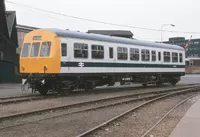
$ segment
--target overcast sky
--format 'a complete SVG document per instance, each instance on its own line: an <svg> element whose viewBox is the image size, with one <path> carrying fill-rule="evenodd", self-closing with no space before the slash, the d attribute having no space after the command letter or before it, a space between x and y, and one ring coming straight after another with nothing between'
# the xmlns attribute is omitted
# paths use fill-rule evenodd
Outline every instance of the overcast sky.
<svg viewBox="0 0 200 137"><path fill-rule="evenodd" d="M186 37L188 39L191 35L195 38L200 38L200 0L8 0L10 1L46 10L60 13L73 16L100 21L126 25L137 27L147 28L160 29L163 24L174 24L176 27L166 26L162 28L165 30L177 31L192 32L198 32L198 34L186 33L181 33L163 32L163 40L168 40L169 37L180 36ZM60 16L35 10L22 6L11 4L6 1L6 10L15 10L17 14L17 23L19 24L32 26L42 28L57 28L83 31L84 32L90 29L100 29L123 30L129 30L133 33L135 38L144 40L159 41L161 40L161 31L150 31L141 29L122 27L84 21L67 17Z"/></svg>

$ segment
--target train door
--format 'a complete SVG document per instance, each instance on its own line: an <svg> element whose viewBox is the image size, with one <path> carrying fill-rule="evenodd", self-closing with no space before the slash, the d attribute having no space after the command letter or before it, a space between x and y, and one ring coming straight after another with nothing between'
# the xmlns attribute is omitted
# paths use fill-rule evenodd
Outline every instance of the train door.
<svg viewBox="0 0 200 137"><path fill-rule="evenodd" d="M162 57L162 52L160 51L158 51L158 57L157 55L158 59L158 63L160 64L163 64Z"/></svg>
<svg viewBox="0 0 200 137"><path fill-rule="evenodd" d="M108 53L108 59L109 63L114 63L114 48L111 46L109 46ZM113 67L109 67L111 68L108 68L110 72L114 72L114 68Z"/></svg>
<svg viewBox="0 0 200 137"><path fill-rule="evenodd" d="M109 47L109 60L113 61L114 59L114 51L113 47Z"/></svg>
<svg viewBox="0 0 200 137"><path fill-rule="evenodd" d="M116 73L115 66L112 64L116 62L115 56L116 57L114 50L115 51L114 47L110 46L109 45L108 59L109 63L113 65L111 65L112 67L105 68L110 71L109 72L112 74L114 74L109 77L109 81L108 85L110 86L114 86L116 81L116 76L114 75L115 71Z"/></svg>
<svg viewBox="0 0 200 137"><path fill-rule="evenodd" d="M61 46L60 44L61 48L60 47L61 51L61 61L62 67L66 67L64 68L68 67L66 65L68 64L69 60L69 55L68 46L67 39L63 39L65 38L61 39ZM69 67L68 68L69 70Z"/></svg>

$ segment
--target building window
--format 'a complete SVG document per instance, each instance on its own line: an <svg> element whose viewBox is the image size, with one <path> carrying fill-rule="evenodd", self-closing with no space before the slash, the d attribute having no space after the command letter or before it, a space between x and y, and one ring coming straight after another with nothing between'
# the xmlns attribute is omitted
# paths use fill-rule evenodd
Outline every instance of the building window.
<svg viewBox="0 0 200 137"><path fill-rule="evenodd" d="M178 53L172 52L172 62L178 62Z"/></svg>
<svg viewBox="0 0 200 137"><path fill-rule="evenodd" d="M74 57L79 58L87 58L88 56L88 45L83 43L74 43Z"/></svg>
<svg viewBox="0 0 200 137"><path fill-rule="evenodd" d="M170 52L164 52L164 62L170 62Z"/></svg>
<svg viewBox="0 0 200 137"><path fill-rule="evenodd" d="M43 42L42 45L40 55L42 57L46 57L50 56L51 44L51 42Z"/></svg>
<svg viewBox="0 0 200 137"><path fill-rule="evenodd" d="M119 47L117 48L118 60L127 60L128 56L128 49L123 47Z"/></svg>
<svg viewBox="0 0 200 137"><path fill-rule="evenodd" d="M113 56L113 48L111 47L109 47L109 58L111 58L112 60Z"/></svg>
<svg viewBox="0 0 200 137"><path fill-rule="evenodd" d="M40 46L40 44L41 43L37 42L32 44L31 55L29 56L33 57L37 57L38 55L39 50Z"/></svg>
<svg viewBox="0 0 200 137"><path fill-rule="evenodd" d="M149 61L150 59L150 51L145 49L144 49L141 51L142 55L142 61Z"/></svg>
<svg viewBox="0 0 200 137"><path fill-rule="evenodd" d="M104 47L101 45L92 45L92 58L97 59L103 59L104 57Z"/></svg>
<svg viewBox="0 0 200 137"><path fill-rule="evenodd" d="M182 63L183 62L183 58L182 53L179 53L179 62Z"/></svg>
<svg viewBox="0 0 200 137"><path fill-rule="evenodd" d="M152 61L156 61L156 51L151 51Z"/></svg>
<svg viewBox="0 0 200 137"><path fill-rule="evenodd" d="M65 43L61 43L61 56L67 56L67 44Z"/></svg>
<svg viewBox="0 0 200 137"><path fill-rule="evenodd" d="M139 59L139 49L134 48L130 48L130 60L138 61Z"/></svg>
<svg viewBox="0 0 200 137"><path fill-rule="evenodd" d="M23 47L22 55L20 56L24 57L28 57L29 52L30 48L30 43L25 43Z"/></svg>

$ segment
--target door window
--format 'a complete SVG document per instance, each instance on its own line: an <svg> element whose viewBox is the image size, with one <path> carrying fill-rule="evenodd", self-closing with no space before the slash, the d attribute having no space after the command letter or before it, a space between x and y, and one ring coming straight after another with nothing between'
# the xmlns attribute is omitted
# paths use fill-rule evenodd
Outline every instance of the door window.
<svg viewBox="0 0 200 137"><path fill-rule="evenodd" d="M61 43L61 56L67 56L67 44L65 43Z"/></svg>

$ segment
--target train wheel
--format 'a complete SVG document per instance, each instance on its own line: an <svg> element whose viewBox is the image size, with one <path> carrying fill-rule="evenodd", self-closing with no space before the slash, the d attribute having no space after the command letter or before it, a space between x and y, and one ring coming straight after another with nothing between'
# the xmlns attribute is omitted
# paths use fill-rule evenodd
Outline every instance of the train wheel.
<svg viewBox="0 0 200 137"><path fill-rule="evenodd" d="M121 80L120 83L120 85L124 85L125 83L125 81Z"/></svg>
<svg viewBox="0 0 200 137"><path fill-rule="evenodd" d="M158 86L158 87L162 85L162 83L158 81L156 82L156 86Z"/></svg>
<svg viewBox="0 0 200 137"><path fill-rule="evenodd" d="M85 91L90 91L94 89L95 88L95 84L91 83L87 82L89 83L85 83Z"/></svg>
<svg viewBox="0 0 200 137"><path fill-rule="evenodd" d="M48 91L48 88L45 87L45 85L43 85L38 88L38 92L42 95L46 95Z"/></svg>
<svg viewBox="0 0 200 137"><path fill-rule="evenodd" d="M142 87L146 87L148 85L146 84L141 84L144 86Z"/></svg>
<svg viewBox="0 0 200 137"><path fill-rule="evenodd" d="M75 88L75 87L71 86L69 89L70 93L71 92L76 89Z"/></svg>
<svg viewBox="0 0 200 137"><path fill-rule="evenodd" d="M115 82L116 78L114 77L109 77L108 80L108 86L114 86L115 84Z"/></svg>
<svg viewBox="0 0 200 137"><path fill-rule="evenodd" d="M169 82L174 86L177 84L177 81L174 80L174 81Z"/></svg>

